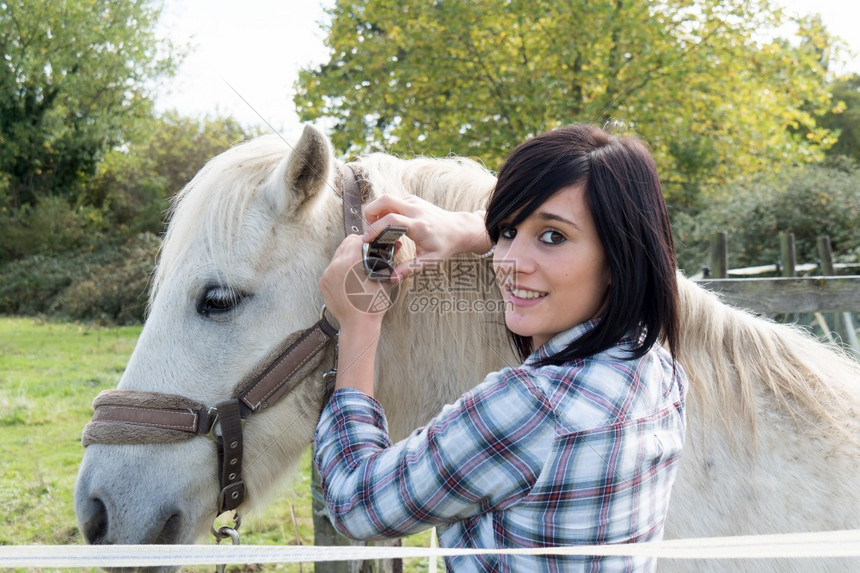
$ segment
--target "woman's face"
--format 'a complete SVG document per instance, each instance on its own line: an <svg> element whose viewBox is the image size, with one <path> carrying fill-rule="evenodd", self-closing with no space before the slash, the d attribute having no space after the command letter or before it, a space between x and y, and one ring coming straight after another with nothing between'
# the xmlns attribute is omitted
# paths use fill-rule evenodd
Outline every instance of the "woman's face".
<svg viewBox="0 0 860 573"><path fill-rule="evenodd" d="M563 188L553 195L516 227L506 227L503 221L493 263L505 303L505 318L508 328L517 335L532 338L534 349L538 348L556 334L596 317L603 312L610 279L610 273L591 213L588 208L583 184Z"/></svg>

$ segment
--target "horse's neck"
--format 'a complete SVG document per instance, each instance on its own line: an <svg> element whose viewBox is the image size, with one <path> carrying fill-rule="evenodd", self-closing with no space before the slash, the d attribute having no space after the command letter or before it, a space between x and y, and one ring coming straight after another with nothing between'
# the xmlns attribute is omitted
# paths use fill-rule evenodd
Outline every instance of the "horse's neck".
<svg viewBox="0 0 860 573"><path fill-rule="evenodd" d="M423 424L447 403L451 403L464 392L482 381L488 373L517 364L506 341L503 316L498 312L481 312L481 304L499 299L488 290L479 290L474 293L454 292L436 288L426 290L418 284L421 278L417 276L406 288L384 322L377 363L377 395L386 410L391 434L397 440Z"/></svg>
<svg viewBox="0 0 860 573"><path fill-rule="evenodd" d="M754 447L757 422L760 417L778 416L797 425L792 431L836 436L843 440L846 433L860 435L854 408L860 398L860 365L837 348L821 343L800 328L764 320L722 303L717 296L679 275L678 282L681 298L680 361L689 376L688 410L693 417L709 423L716 422L734 444L746 449ZM764 432L773 431L766 424Z"/></svg>

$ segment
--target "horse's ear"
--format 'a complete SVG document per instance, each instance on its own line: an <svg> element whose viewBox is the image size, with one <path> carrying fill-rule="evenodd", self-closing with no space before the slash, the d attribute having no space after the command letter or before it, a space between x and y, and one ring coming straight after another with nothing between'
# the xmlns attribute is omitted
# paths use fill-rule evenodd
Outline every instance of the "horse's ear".
<svg viewBox="0 0 860 573"><path fill-rule="evenodd" d="M302 134L286 162L284 172L286 191L292 195L287 201L299 207L316 195L326 184L333 158L333 154L329 140L321 131L310 125L305 125Z"/></svg>

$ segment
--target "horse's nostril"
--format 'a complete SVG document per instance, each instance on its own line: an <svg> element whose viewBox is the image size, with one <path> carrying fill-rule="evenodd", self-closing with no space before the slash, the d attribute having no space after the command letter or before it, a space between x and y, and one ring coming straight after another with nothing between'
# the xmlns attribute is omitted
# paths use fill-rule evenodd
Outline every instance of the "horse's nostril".
<svg viewBox="0 0 860 573"><path fill-rule="evenodd" d="M106 503L100 497L92 497L87 500L85 511L86 516L81 525L81 532L87 543L93 545L107 545L119 543L146 544L174 544L179 543L182 537L185 520L181 512L168 510L160 514L167 517L155 518L152 526L140 531L140 536L124 537L118 540L115 531L111 533L111 523L116 531L118 522L122 530L121 522L114 520L109 516ZM147 523L145 518L142 523Z"/></svg>
<svg viewBox="0 0 860 573"><path fill-rule="evenodd" d="M167 520L161 531L152 542L154 544L169 544L176 543L180 535L182 527L182 518L180 514L174 512Z"/></svg>
<svg viewBox="0 0 860 573"><path fill-rule="evenodd" d="M83 525L82 530L83 535L87 543L94 545L105 544L107 535L108 527L107 511L103 502L98 498L90 498L92 513Z"/></svg>

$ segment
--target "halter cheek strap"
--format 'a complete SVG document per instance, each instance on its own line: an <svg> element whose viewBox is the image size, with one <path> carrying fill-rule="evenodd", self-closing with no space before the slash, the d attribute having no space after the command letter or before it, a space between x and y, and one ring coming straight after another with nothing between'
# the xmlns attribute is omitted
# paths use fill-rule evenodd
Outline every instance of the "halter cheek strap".
<svg viewBox="0 0 860 573"><path fill-rule="evenodd" d="M218 502L219 514L236 508L245 500L245 485L241 478L244 445L243 432L244 421L250 414L264 410L288 393L318 365L322 356L320 353L337 334L337 330L327 321L323 312L319 322L305 331L258 376L233 399L217 404L215 408L221 432L215 438L218 445L220 492ZM326 387L326 395L331 390Z"/></svg>
<svg viewBox="0 0 860 573"><path fill-rule="evenodd" d="M363 226L362 204L367 198L369 191L366 186L362 189L362 184L357 177L361 172L361 168L356 165L347 164L341 171L342 179L342 184L341 186L342 194L344 233L345 237L351 234L363 234Z"/></svg>

